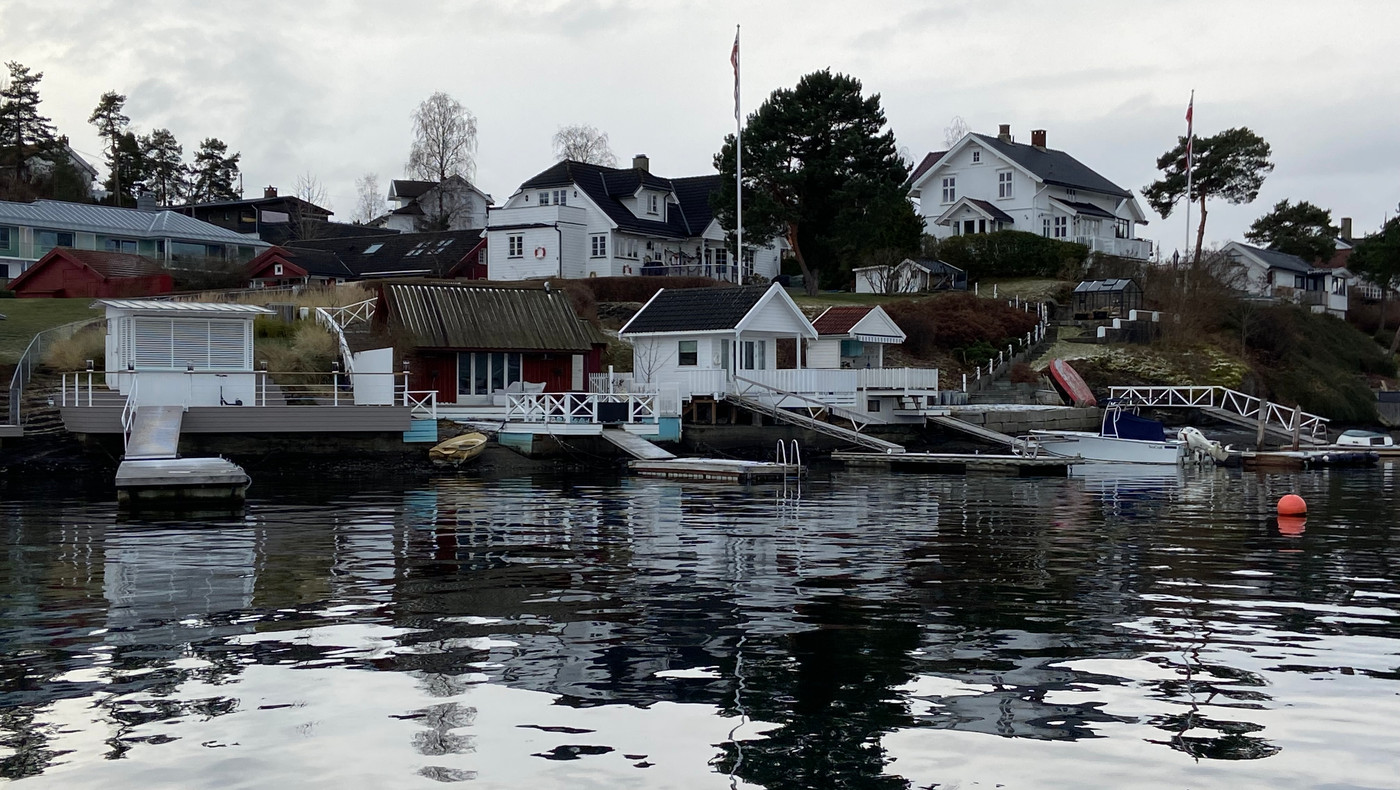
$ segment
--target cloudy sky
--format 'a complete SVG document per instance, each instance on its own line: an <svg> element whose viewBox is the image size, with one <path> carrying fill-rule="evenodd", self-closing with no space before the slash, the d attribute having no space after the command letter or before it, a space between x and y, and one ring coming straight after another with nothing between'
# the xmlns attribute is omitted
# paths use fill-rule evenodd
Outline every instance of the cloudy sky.
<svg viewBox="0 0 1400 790"><path fill-rule="evenodd" d="M522 181L551 164L551 136L561 125L588 123L607 132L620 161L645 152L655 173L668 176L707 174L724 134L733 130L730 54L736 23L743 29L743 110L751 113L774 88L792 86L802 74L827 67L856 76L881 100L900 145L913 161L939 147L954 115L985 133L1009 122L1018 141L1028 141L1030 128L1047 128L1050 146L1068 151L1121 186L1139 192L1155 178L1154 160L1184 132L1184 110L1194 88L1199 135L1244 124L1271 143L1276 168L1252 206L1211 205L1207 241L1234 238L1279 199L1308 200L1354 220L1357 233L1377 227L1400 203L1400 3L1393 0L1141 0L1009 0L669 2L665 0L498 0L157 2L150 0L0 0L0 56L42 72L43 110L91 161L102 162L100 143L86 120L104 90L127 94L127 113L140 132L169 127L191 155L203 137L218 137L242 154L245 194L254 196L267 184L291 191L299 175L312 174L327 187L329 205L346 221L354 214L356 178L373 171L383 183L404 173L414 107L435 90L452 94L479 118L478 185L501 201ZM1170 249L1185 242L1187 230L1180 212L1139 231Z"/></svg>

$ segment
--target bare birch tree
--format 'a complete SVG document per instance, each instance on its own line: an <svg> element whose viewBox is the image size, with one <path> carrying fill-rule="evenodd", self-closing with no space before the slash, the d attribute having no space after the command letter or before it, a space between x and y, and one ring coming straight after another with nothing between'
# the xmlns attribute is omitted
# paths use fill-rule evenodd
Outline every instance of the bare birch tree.
<svg viewBox="0 0 1400 790"><path fill-rule="evenodd" d="M460 175L469 180L474 176L477 141L477 119L467 108L446 93L438 91L419 105L412 115L414 139L406 168L407 174L420 180L441 182L453 175Z"/></svg>
<svg viewBox="0 0 1400 790"><path fill-rule="evenodd" d="M365 174L355 181L357 200L355 212L352 218L357 224L367 224L377 218L384 212L385 200L382 196L378 174L370 172Z"/></svg>
<svg viewBox="0 0 1400 790"><path fill-rule="evenodd" d="M590 125L577 124L560 127L553 137L554 156L557 161L570 160L609 167L616 167L617 157L610 147L608 134Z"/></svg>
<svg viewBox="0 0 1400 790"><path fill-rule="evenodd" d="M954 116L951 120L949 126L945 128L945 148L949 149L965 136L970 133L971 129L968 123L960 116Z"/></svg>
<svg viewBox="0 0 1400 790"><path fill-rule="evenodd" d="M299 239L309 239L317 237L324 230L323 225L328 219L317 211L310 209L302 203L297 203L290 218ZM295 185L294 196L305 203L320 208L326 208L329 193L316 176L308 171L298 176Z"/></svg>

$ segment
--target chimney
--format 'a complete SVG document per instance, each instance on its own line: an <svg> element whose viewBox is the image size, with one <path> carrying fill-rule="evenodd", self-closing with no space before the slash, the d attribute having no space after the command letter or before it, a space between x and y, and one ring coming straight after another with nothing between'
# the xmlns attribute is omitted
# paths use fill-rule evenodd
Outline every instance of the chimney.
<svg viewBox="0 0 1400 790"><path fill-rule="evenodd" d="M1342 240L1349 242L1352 240L1352 218L1345 217L1340 220L1340 233L1339 235Z"/></svg>
<svg viewBox="0 0 1400 790"><path fill-rule="evenodd" d="M1012 141L1010 124L1001 124L999 127L998 139L1003 142L1011 143Z"/></svg>
<svg viewBox="0 0 1400 790"><path fill-rule="evenodd" d="M265 186L264 193L264 198L269 199L278 197L278 190L276 186Z"/></svg>
<svg viewBox="0 0 1400 790"><path fill-rule="evenodd" d="M147 192L142 192L137 196L136 203L136 208L138 211L151 212L157 212L161 210L153 193Z"/></svg>
<svg viewBox="0 0 1400 790"><path fill-rule="evenodd" d="M638 154L633 157L632 168L645 172L649 172L649 157L645 154Z"/></svg>
<svg viewBox="0 0 1400 790"><path fill-rule="evenodd" d="M1032 130L1031 137L1032 145L1037 148L1042 150L1046 148L1046 130L1042 129Z"/></svg>

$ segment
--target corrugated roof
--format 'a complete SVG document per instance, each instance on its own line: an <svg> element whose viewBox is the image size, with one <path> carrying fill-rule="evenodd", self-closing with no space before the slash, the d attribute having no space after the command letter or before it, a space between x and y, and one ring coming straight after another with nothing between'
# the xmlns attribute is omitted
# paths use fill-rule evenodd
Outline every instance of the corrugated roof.
<svg viewBox="0 0 1400 790"><path fill-rule="evenodd" d="M131 300L105 299L96 301L93 305L135 311L144 311L168 313L214 313L237 314L271 314L276 312L268 308L255 305L232 303L207 303L166 300Z"/></svg>
<svg viewBox="0 0 1400 790"><path fill-rule="evenodd" d="M566 292L553 289L386 283L380 292L391 332L406 332L417 347L474 350L587 352L600 340L576 314Z"/></svg>
<svg viewBox="0 0 1400 790"><path fill-rule="evenodd" d="M708 331L734 329L768 291L770 286L758 286L693 288L685 289L662 289L625 327L628 335L665 332Z"/></svg>
<svg viewBox="0 0 1400 790"><path fill-rule="evenodd" d="M124 208L48 200L37 200L31 203L0 202L0 223L60 230L96 233L141 238L159 238L262 247L268 246L265 242L171 211L150 212Z"/></svg>

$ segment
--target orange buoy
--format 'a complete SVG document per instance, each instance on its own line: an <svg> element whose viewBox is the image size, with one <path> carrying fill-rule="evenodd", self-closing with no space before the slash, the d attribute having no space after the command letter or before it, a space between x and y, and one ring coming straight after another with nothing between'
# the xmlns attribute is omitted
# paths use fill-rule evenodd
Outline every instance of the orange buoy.
<svg viewBox="0 0 1400 790"><path fill-rule="evenodd" d="M1280 534L1286 537L1299 537L1305 532L1306 518L1301 516L1280 515L1277 520L1277 527Z"/></svg>
<svg viewBox="0 0 1400 790"><path fill-rule="evenodd" d="M1294 516L1305 515L1307 511L1307 507L1305 501L1299 496L1293 494L1289 494L1282 497L1277 504L1277 513L1282 516Z"/></svg>

